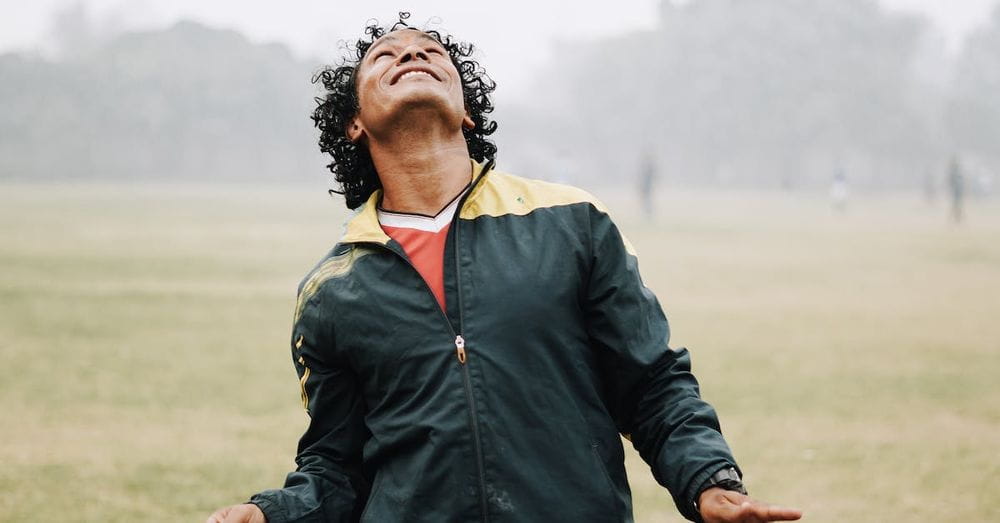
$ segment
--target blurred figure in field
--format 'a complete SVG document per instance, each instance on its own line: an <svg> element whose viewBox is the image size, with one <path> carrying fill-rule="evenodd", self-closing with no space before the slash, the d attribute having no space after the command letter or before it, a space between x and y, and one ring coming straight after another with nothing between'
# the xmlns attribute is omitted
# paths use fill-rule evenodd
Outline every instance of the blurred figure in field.
<svg viewBox="0 0 1000 523"><path fill-rule="evenodd" d="M843 167L839 167L836 171L833 178L830 189L831 204L834 211L840 214L844 213L846 210L849 192L846 175Z"/></svg>
<svg viewBox="0 0 1000 523"><path fill-rule="evenodd" d="M964 177L958 157L954 155L951 160L947 177L947 182L951 203L951 218L955 223L959 223L963 220L964 190Z"/></svg>
<svg viewBox="0 0 1000 523"><path fill-rule="evenodd" d="M656 165L650 150L647 147L643 152L640 162L638 182L638 194L640 201L643 214L645 218L650 219L655 216L655 211L654 194L657 175Z"/></svg>

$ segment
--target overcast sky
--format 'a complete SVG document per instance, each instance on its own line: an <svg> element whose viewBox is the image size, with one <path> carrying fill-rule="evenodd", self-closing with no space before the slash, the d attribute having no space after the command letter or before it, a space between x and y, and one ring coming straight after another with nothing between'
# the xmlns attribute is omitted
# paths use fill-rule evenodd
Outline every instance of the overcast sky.
<svg viewBox="0 0 1000 523"><path fill-rule="evenodd" d="M547 43L553 39L604 35L654 26L660 0L586 0L574 2L547 2L539 0L508 0L488 4L464 0L422 0L410 3L414 22L420 25L435 15L441 19L441 27L479 46L481 58L501 87L498 95L515 93L525 85L532 68L546 58ZM339 39L357 36L370 16L386 22L406 3L382 0L291 0L287 2L235 0L85 0L85 4L102 24L122 29L164 27L182 18L194 19L213 26L237 29L256 41L280 41L286 43L300 56L332 57ZM51 34L50 17L55 10L77 2L73 0L0 0L0 51L44 49ZM887 8L923 12L938 26L951 50L957 49L965 33L988 20L992 7L1000 0L880 0Z"/></svg>

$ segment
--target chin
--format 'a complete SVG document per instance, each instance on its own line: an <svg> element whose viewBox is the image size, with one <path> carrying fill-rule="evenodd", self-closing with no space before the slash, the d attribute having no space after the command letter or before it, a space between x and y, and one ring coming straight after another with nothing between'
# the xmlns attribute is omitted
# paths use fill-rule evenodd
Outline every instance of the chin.
<svg viewBox="0 0 1000 523"><path fill-rule="evenodd" d="M464 115L464 107L460 102L456 108L455 102L438 93L425 91L415 92L399 100L391 112L397 119L418 116L422 118L435 117L449 120L455 119L460 123Z"/></svg>
<svg viewBox="0 0 1000 523"><path fill-rule="evenodd" d="M423 104L452 105L450 93L446 92L436 86L424 85L411 85L404 89L399 90L396 94L397 103L402 105Z"/></svg>

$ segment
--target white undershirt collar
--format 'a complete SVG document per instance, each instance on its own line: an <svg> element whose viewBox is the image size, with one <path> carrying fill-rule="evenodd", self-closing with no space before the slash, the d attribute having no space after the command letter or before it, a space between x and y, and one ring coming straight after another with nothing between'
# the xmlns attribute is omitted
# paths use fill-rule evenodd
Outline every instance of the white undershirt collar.
<svg viewBox="0 0 1000 523"><path fill-rule="evenodd" d="M468 186L434 217L418 214L402 213L384 210L380 207L376 209L379 224L390 227L414 229L429 232L439 232L451 222L458 207L459 202L464 194L468 191L469 187Z"/></svg>

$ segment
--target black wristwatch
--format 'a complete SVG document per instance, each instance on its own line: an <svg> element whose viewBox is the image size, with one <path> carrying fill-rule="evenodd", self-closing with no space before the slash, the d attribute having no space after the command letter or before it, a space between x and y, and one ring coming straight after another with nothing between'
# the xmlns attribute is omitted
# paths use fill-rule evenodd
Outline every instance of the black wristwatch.
<svg viewBox="0 0 1000 523"><path fill-rule="evenodd" d="M710 488L715 487L737 492L747 495L747 491L736 468L732 466L728 466L711 475L701 486L698 490L693 501L696 511L699 510L698 503L701 493Z"/></svg>

